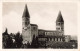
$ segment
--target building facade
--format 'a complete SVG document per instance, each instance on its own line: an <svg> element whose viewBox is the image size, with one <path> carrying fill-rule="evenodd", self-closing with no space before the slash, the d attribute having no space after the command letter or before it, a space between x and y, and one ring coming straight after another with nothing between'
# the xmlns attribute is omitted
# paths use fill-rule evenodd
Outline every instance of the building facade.
<svg viewBox="0 0 80 51"><path fill-rule="evenodd" d="M26 4L25 7L22 18L22 34L23 40L23 44L27 44L27 42L31 43L34 35L35 35L35 38L38 37L38 40L39 42L44 41L49 42L47 41L51 42L49 41L54 41L57 42L55 41L63 42L65 40L64 29L64 21L60 10L56 21L56 30L48 30L38 29L38 25L36 24L31 24L30 21L30 17L27 6Z"/></svg>

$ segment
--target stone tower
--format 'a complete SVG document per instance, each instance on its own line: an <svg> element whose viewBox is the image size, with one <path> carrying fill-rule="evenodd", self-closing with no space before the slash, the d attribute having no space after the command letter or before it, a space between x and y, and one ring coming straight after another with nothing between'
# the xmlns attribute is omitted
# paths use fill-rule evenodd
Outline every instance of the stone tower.
<svg viewBox="0 0 80 51"><path fill-rule="evenodd" d="M30 25L30 17L27 6L26 4L25 7L22 18L22 34L23 40L23 44L27 44L27 42L31 42L31 38Z"/></svg>
<svg viewBox="0 0 80 51"><path fill-rule="evenodd" d="M56 30L63 33L61 34L64 34L64 21L62 15L60 10L56 21Z"/></svg>
<svg viewBox="0 0 80 51"><path fill-rule="evenodd" d="M27 6L26 4L25 7L22 18L23 23L22 21L22 28L24 29L26 27L30 24L30 17Z"/></svg>

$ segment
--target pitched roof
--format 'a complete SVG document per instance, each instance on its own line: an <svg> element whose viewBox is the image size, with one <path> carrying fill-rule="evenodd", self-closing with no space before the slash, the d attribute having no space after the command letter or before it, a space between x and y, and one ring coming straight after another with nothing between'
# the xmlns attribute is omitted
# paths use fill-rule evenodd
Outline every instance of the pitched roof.
<svg viewBox="0 0 80 51"><path fill-rule="evenodd" d="M64 22L64 21L62 17L61 11L60 10L56 21L57 22Z"/></svg>
<svg viewBox="0 0 80 51"><path fill-rule="evenodd" d="M23 16L21 17L28 17L29 19L30 16L28 10L27 5L25 5L24 12L23 11Z"/></svg>
<svg viewBox="0 0 80 51"><path fill-rule="evenodd" d="M29 24L32 26L38 26L35 24Z"/></svg>

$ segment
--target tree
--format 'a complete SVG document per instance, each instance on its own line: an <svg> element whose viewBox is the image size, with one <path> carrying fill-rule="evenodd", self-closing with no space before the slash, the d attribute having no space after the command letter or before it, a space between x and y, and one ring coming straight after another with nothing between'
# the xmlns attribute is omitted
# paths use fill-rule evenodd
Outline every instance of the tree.
<svg viewBox="0 0 80 51"><path fill-rule="evenodd" d="M21 48L23 39L22 40L22 35L20 35L19 31L15 36L15 40L16 46L17 48Z"/></svg>
<svg viewBox="0 0 80 51"><path fill-rule="evenodd" d="M38 39L39 38L35 37L35 35L33 35L33 39L31 45L32 48L38 48Z"/></svg>
<svg viewBox="0 0 80 51"><path fill-rule="evenodd" d="M28 40L27 47L28 48L30 48L30 44Z"/></svg>
<svg viewBox="0 0 80 51"><path fill-rule="evenodd" d="M10 37L8 33L7 28L6 28L5 32L3 34L3 39L2 37L3 41L2 39L3 44L3 48L12 48L12 46L13 42L11 37Z"/></svg>
<svg viewBox="0 0 80 51"><path fill-rule="evenodd" d="M11 33L10 32L10 36L12 39L13 43L12 48L16 48L15 38L15 34Z"/></svg>

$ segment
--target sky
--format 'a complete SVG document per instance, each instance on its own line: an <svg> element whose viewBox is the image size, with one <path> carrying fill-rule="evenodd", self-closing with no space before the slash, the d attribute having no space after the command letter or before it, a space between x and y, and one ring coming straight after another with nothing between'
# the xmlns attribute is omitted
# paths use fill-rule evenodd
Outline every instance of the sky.
<svg viewBox="0 0 80 51"><path fill-rule="evenodd" d="M37 24L39 29L50 30L56 30L56 21L59 11L61 11L64 21L64 31L65 35L77 35L77 4L75 3L65 2L67 3L61 2L26 2L28 3L20 2L4 2L3 5L2 9L3 23L2 22L3 26L3 33L7 27L8 31L8 33L17 33L18 31L22 32L22 17L25 5L26 4L27 4L30 16L30 23L35 24Z"/></svg>

